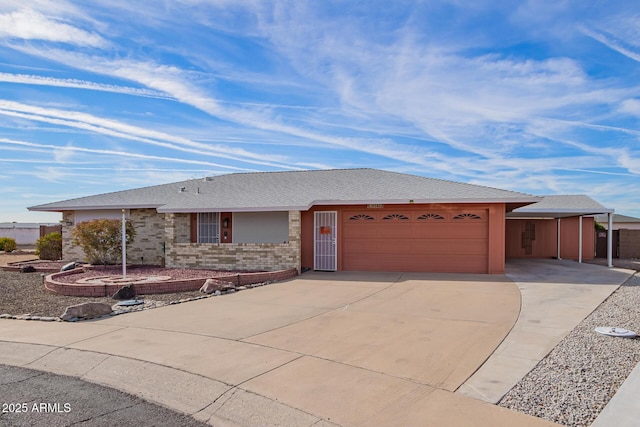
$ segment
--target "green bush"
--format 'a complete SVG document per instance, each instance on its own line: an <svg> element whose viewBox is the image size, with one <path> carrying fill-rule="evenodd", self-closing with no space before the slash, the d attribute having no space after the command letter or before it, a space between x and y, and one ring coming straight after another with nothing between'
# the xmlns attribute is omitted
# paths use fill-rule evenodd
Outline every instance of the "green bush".
<svg viewBox="0 0 640 427"><path fill-rule="evenodd" d="M122 256L121 244L122 240L122 221L114 219L95 219L88 221L79 223L72 230L72 235L73 243L81 247L84 251L88 262L92 264L115 264ZM129 244L133 242L136 233L134 228L130 221L125 221L125 227L126 243Z"/></svg>
<svg viewBox="0 0 640 427"><path fill-rule="evenodd" d="M39 255L39 258L43 260L60 260L62 257L62 236L60 232L52 232L40 238L36 241L36 255Z"/></svg>
<svg viewBox="0 0 640 427"><path fill-rule="evenodd" d="M17 245L15 239L7 237L0 237L0 251L10 252L14 251L17 247Z"/></svg>

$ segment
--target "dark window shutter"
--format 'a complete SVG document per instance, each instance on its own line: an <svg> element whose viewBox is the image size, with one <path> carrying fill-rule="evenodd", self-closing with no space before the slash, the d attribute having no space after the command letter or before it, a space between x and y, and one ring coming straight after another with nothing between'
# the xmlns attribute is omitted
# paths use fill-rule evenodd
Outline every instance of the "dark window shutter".
<svg viewBox="0 0 640 427"><path fill-rule="evenodd" d="M190 216L190 241L193 243L197 243L198 229L197 231L198 223L198 214L196 213L191 213Z"/></svg>

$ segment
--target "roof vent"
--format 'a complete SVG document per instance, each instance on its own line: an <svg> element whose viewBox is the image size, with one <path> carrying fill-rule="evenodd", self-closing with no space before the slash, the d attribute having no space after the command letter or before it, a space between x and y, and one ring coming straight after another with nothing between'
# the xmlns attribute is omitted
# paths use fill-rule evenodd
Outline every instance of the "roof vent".
<svg viewBox="0 0 640 427"><path fill-rule="evenodd" d="M186 191L186 187L180 187L179 192L181 193Z"/></svg>

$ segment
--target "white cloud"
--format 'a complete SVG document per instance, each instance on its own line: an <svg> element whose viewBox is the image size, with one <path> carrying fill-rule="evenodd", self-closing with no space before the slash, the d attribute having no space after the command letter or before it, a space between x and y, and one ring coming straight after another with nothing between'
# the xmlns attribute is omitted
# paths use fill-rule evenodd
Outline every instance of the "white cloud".
<svg viewBox="0 0 640 427"><path fill-rule="evenodd" d="M4 73L0 72L0 82L35 85L69 88L75 88L125 94L137 96L172 99L168 95L162 92L150 90L142 88L125 87L121 86L104 84L74 79L62 79L44 76Z"/></svg>
<svg viewBox="0 0 640 427"><path fill-rule="evenodd" d="M0 38L32 40L41 40L53 42L60 42L80 46L99 47L103 47L108 44L102 37L95 33L86 31L52 18L48 17L37 11L30 9L21 9L21 10L0 14Z"/></svg>
<svg viewBox="0 0 640 427"><path fill-rule="evenodd" d="M31 148L42 149L49 149L54 152L62 148L69 152L77 152L111 156L142 160L157 161L164 161L172 163L190 164L242 171L248 171L244 169L201 160L182 159L178 158L157 156L112 150L98 149L94 149L71 146L62 147L50 144L40 144L22 141L18 141L5 138L0 138L0 144L14 145Z"/></svg>
<svg viewBox="0 0 640 427"><path fill-rule="evenodd" d="M129 125L115 120L98 117L85 113L55 109L50 109L32 106L11 101L0 100L0 114L75 128L83 129L102 134L158 146L178 151L207 156L238 160L248 163L282 167L287 160L281 156L255 153L242 149L218 144L205 144L193 141L186 138L171 135L161 132Z"/></svg>

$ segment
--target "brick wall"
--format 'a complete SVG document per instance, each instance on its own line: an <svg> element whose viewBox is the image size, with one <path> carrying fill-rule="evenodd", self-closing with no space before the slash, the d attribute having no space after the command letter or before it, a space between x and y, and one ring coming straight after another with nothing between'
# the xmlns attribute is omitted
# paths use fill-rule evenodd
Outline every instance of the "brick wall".
<svg viewBox="0 0 640 427"><path fill-rule="evenodd" d="M162 265L164 258L163 246L165 239L165 221L164 214L157 213L155 209L136 209L130 211L130 215L129 219L136 230L136 235L133 243L127 247L127 262L131 264L141 264Z"/></svg>
<svg viewBox="0 0 640 427"><path fill-rule="evenodd" d="M619 229L619 257L624 259L633 258L640 258L640 230L624 229Z"/></svg>
<svg viewBox="0 0 640 427"><path fill-rule="evenodd" d="M138 264L142 263L146 264L161 265L164 257L163 250L163 245L165 238L165 221L164 214L159 214L153 209L131 209L129 219L132 223L136 231L136 236L133 243L127 246L127 262L131 264ZM72 210L63 213L63 224L62 228L63 244L63 259L70 261L85 261L85 254L81 247L72 244L71 230L74 226L73 222L74 218Z"/></svg>
<svg viewBox="0 0 640 427"><path fill-rule="evenodd" d="M165 233L167 237L166 252L166 267L207 268L226 270L283 270L293 268L300 270L300 211L289 211L289 242L281 244L256 244L248 243L236 244L232 243L206 244L190 243L189 214L167 214L165 222Z"/></svg>
<svg viewBox="0 0 640 427"><path fill-rule="evenodd" d="M64 283L56 280L61 277L82 273L84 269L76 269L65 272L61 272L50 275L45 278L45 289L53 293L70 296L98 297L113 296L124 284L86 284ZM137 295L142 295L196 291L203 285L207 277L171 281L157 282L132 283ZM298 269L291 269L279 271L246 273L228 276L218 276L217 279L231 283L237 286L241 286L264 282L282 281L297 276Z"/></svg>
<svg viewBox="0 0 640 427"><path fill-rule="evenodd" d="M63 254L62 256L63 260L70 261L84 261L85 255L81 247L72 244L71 230L73 229L74 214L72 210L63 212L62 229Z"/></svg>

